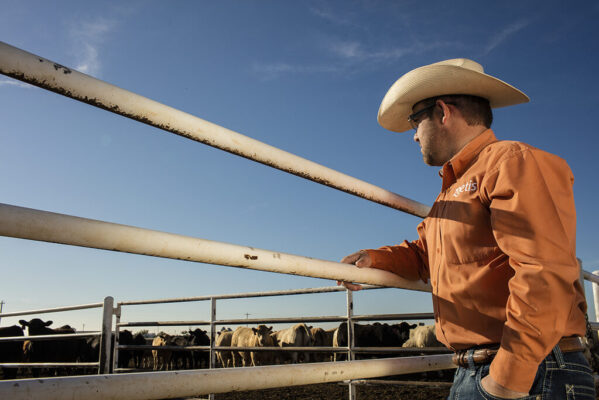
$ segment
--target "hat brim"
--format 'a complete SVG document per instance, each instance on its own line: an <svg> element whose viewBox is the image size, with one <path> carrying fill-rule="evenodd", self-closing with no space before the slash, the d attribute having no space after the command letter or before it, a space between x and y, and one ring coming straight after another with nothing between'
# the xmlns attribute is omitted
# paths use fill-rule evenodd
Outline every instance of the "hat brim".
<svg viewBox="0 0 599 400"><path fill-rule="evenodd" d="M528 102L528 96L514 87L496 78L489 75L458 66L437 64L421 67L413 70L400 77L391 87L383 98L378 114L378 121L380 125L389 130L397 132L404 132L412 129L411 125L407 119L412 112L413 105L425 99L443 95L473 95L488 99L492 108L496 108Z"/></svg>

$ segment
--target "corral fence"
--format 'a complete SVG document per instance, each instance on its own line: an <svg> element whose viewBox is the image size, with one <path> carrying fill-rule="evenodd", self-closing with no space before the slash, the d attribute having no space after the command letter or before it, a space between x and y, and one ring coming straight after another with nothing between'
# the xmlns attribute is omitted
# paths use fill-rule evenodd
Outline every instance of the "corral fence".
<svg viewBox="0 0 599 400"><path fill-rule="evenodd" d="M330 382L349 381L452 368L451 355L447 354L368 360L353 360L355 352L373 350L353 348L348 345L349 361L219 369L130 373L38 379L0 381L0 398L21 399L61 399L66 397L93 399L159 399ZM416 216L425 217L430 207L284 151L81 73L57 63L0 42L0 73L8 76L184 137L206 144L278 169ZM392 273L374 269L361 269L345 264L172 234L135 227L4 204L0 204L0 235L4 236L176 259L320 278L430 292L430 286L420 282L407 281ZM103 303L89 305L98 308L103 307L103 329L100 335L104 344L100 360L92 365L105 373L112 332L106 326L115 312L118 318L124 302L114 309L111 297ZM363 318L368 321L371 316L356 316L347 314L349 343L353 341L352 323ZM599 278L585 271L584 278L593 282L596 292ZM214 317L209 321L197 321L210 325L212 334L218 322ZM133 326L118 320L115 327ZM594 330L599 329L599 323L590 323ZM350 399L356 396L350 384ZM1 340L24 340L20 337ZM347 292L350 305L352 292Z"/></svg>

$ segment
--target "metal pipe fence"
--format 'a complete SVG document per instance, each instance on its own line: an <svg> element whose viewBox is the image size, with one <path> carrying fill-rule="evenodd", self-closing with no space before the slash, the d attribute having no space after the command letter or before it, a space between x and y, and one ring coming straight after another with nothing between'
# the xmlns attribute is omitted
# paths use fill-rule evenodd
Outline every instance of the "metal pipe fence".
<svg viewBox="0 0 599 400"><path fill-rule="evenodd" d="M35 335L4 337L0 338L0 343L5 342L22 342L73 341L95 337L100 338L99 357L98 361L92 362L77 361L71 362L36 362L10 363L0 362L0 368L8 368L12 369L23 368L33 368L37 369L46 368L96 368L99 374L103 374L108 372L110 367L110 359L106 357L106 346L110 347L112 326L112 316L113 312L112 305L113 301L111 297L106 297L102 303L97 303L33 310L5 313L0 314L3 318L30 315L35 315L98 308L103 308L103 325L100 331L77 333L68 333L41 335Z"/></svg>
<svg viewBox="0 0 599 400"><path fill-rule="evenodd" d="M14 381L0 382L0 398L8 398L12 400L31 399L33 394L47 400L63 399L67 395L72 398L84 398L90 400L109 400L113 399L126 400L158 399L188 397L216 393L224 393L232 391L243 391L333 382L344 380L359 379L446 369L452 367L451 355L426 356L367 360L345 362L283 365L279 366L264 366L248 368L232 368L216 370L196 370L118 374L78 377L65 377L58 379L33 379L19 381L19 390L13 389Z"/></svg>
<svg viewBox="0 0 599 400"><path fill-rule="evenodd" d="M31 209L0 203L0 235L10 237L64 244L136 254L250 269L319 278L330 280L349 280L356 282L423 291L430 291L430 285L420 281L410 281L390 272L378 269L360 268L346 264L220 242L95 220Z"/></svg>
<svg viewBox="0 0 599 400"><path fill-rule="evenodd" d="M120 327L145 326L210 325L211 346L188 346L192 350L210 351L210 367L215 368L215 352L222 348L215 346L216 326L224 324L249 323L248 319L217 320L216 315L216 301L226 297L212 296L200 300L212 302L209 321L183 321L121 322L121 306L196 301L200 298L193 298L124 302L115 307L110 296L103 303L84 306L88 308L103 307L102 320L100 360L93 364L103 376L70 377L28 380L0 382L0 398L23 399L27 398L62 399L66 394L75 398L100 399L157 399L226 392L349 380L349 399L355 399L355 387L351 381L407 373L453 368L449 354L370 360L355 360L355 354L361 352L380 352L377 348L355 347L355 321L422 319L425 314L354 315L353 292L346 291L346 316L313 317L314 322L330 322L347 321L347 347L335 351L347 352L348 362L289 365L229 369L126 374L108 374L118 370L118 350L132 347L119 345ZM49 60L0 42L0 73L106 110L328 186L413 215L425 217L430 209L425 205L255 140L84 74ZM12 237L229 266L336 280L342 280L430 292L430 286L419 282L407 281L389 272L373 269L360 269L344 264L161 232L106 222L0 204L0 235ZM583 270L584 279L592 281L596 306L599 298L598 277ZM253 319L252 324L267 321L274 323L299 322L299 318L278 318L274 319ZM115 317L115 343L111 361L112 321ZM4 317L40 313L39 311L0 314ZM24 341L30 337L6 338ZM238 294L226 298L248 298ZM590 325L597 331L599 323L594 322ZM56 312L58 309L47 309L43 312ZM401 351L400 347L385 350ZM58 363L45 363L49 365L66 365ZM303 323L311 318L300 318ZM138 346L147 349L155 346Z"/></svg>

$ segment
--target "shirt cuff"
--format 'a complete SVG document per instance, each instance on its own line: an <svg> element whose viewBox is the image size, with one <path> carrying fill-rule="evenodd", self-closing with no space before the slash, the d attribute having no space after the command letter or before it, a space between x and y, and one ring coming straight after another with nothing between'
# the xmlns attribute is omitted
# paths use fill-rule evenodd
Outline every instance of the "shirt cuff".
<svg viewBox="0 0 599 400"><path fill-rule="evenodd" d="M522 359L502 348L500 348L490 366L490 376L499 384L513 391L524 392L528 393L532 386L539 366L538 362Z"/></svg>
<svg viewBox="0 0 599 400"><path fill-rule="evenodd" d="M390 264L389 256L389 252L385 251L370 249L365 249L362 251L366 251L370 257L371 261L371 267L373 268L391 271Z"/></svg>

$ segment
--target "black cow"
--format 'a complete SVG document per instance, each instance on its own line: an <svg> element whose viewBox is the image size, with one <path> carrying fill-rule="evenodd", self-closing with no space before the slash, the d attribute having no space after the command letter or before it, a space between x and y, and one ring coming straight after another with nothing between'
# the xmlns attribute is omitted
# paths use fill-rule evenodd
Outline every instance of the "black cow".
<svg viewBox="0 0 599 400"><path fill-rule="evenodd" d="M189 334L190 339L189 341L189 345L194 346L210 346L210 339L208 336L206 331L197 328L192 331L190 329ZM192 350L193 362L193 368L209 368L209 351L203 350Z"/></svg>
<svg viewBox="0 0 599 400"><path fill-rule="evenodd" d="M129 364L134 355L134 350L121 349L123 350L119 350L118 357L118 368L129 368ZM127 330L123 330L119 332L119 345L132 345L134 344L132 331Z"/></svg>
<svg viewBox="0 0 599 400"><path fill-rule="evenodd" d="M0 342L0 363L19 363L23 361L23 341L14 341L9 342ZM16 325L0 328L0 337L11 337L24 336L23 329ZM4 379L15 379L17 375L18 369L16 368L2 368L2 372Z"/></svg>
<svg viewBox="0 0 599 400"><path fill-rule="evenodd" d="M416 324L411 325L405 322L392 325L376 323L372 325L366 325L354 324L355 347L401 347L404 342L409 338L409 332L411 328L416 327ZM342 322L336 332L333 339L333 347L347 347L347 322ZM335 361L346 359L346 355L342 353L337 353L334 357ZM362 356L355 358L364 358Z"/></svg>
<svg viewBox="0 0 599 400"><path fill-rule="evenodd" d="M82 360L82 354L84 353L85 339L62 339L60 340L50 340L26 341L23 346L24 358L27 362L47 363L68 362L77 362ZM27 327L29 336L65 334L72 334L76 331L71 327L66 325L57 329L48 328L54 321L49 321L45 322L40 319L36 318L29 321L21 320L19 322L24 328ZM38 377L41 371L37 368L32 368L32 373L34 377ZM53 374L57 375L64 370L55 369Z"/></svg>
<svg viewBox="0 0 599 400"><path fill-rule="evenodd" d="M151 355L150 350L133 350L133 356L135 368L140 369L145 367L144 363L144 359L146 354ZM133 345L146 345L147 343L146 339L143 334L138 332L138 333L134 335L133 340Z"/></svg>

